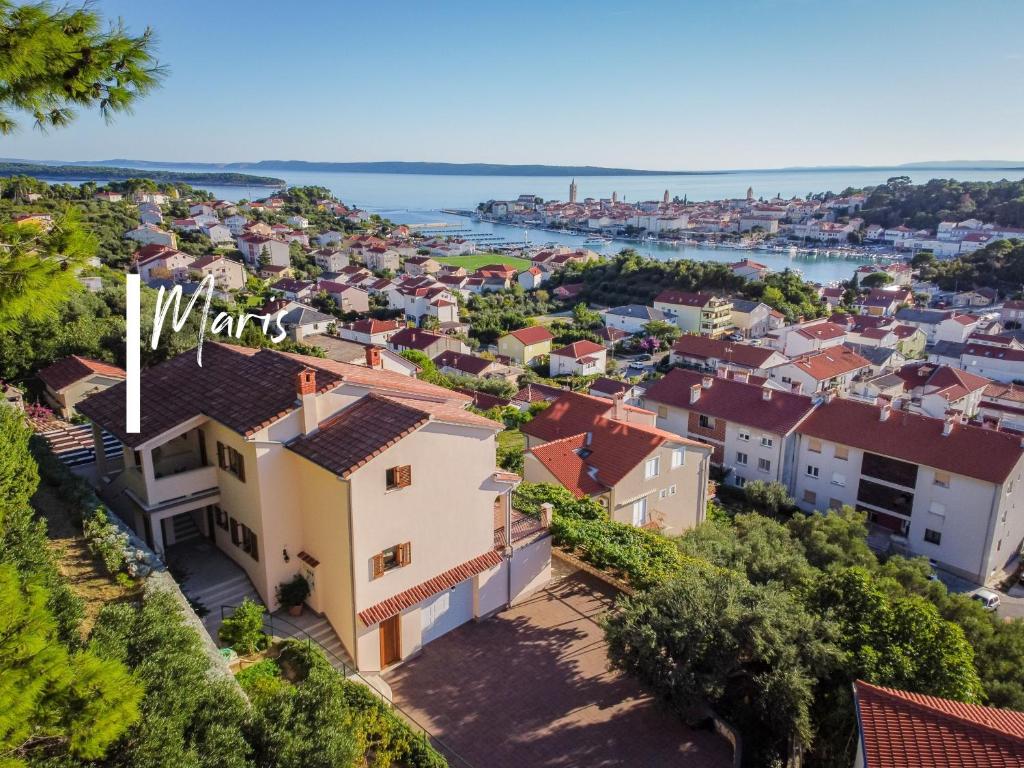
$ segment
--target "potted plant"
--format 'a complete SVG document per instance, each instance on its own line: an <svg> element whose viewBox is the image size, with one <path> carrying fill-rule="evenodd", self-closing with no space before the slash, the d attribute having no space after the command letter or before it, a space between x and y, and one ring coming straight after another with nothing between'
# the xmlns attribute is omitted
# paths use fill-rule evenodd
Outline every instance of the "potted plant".
<svg viewBox="0 0 1024 768"><path fill-rule="evenodd" d="M310 586L305 577L297 573L290 581L282 583L277 587L276 594L279 603L287 608L290 615L297 616L301 615L304 601L310 595Z"/></svg>

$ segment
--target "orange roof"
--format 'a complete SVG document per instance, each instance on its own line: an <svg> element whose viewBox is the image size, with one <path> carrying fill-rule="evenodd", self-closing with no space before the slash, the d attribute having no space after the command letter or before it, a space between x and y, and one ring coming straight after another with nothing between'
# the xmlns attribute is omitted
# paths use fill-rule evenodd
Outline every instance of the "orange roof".
<svg viewBox="0 0 1024 768"><path fill-rule="evenodd" d="M951 766L970 766L974 768L1005 768L1024 765L1024 713L988 707L873 685L857 680L854 685L855 702L865 766L873 768L935 768Z"/></svg>
<svg viewBox="0 0 1024 768"><path fill-rule="evenodd" d="M127 378L125 371L113 365L89 358L72 355L59 360L37 373L45 385L54 391L58 391L78 381L92 375L99 375L121 379Z"/></svg>
<svg viewBox="0 0 1024 768"><path fill-rule="evenodd" d="M587 340L579 340L559 349L551 352L552 356L568 357L577 360L584 357L605 351L604 347L594 342Z"/></svg>
<svg viewBox="0 0 1024 768"><path fill-rule="evenodd" d="M525 345L530 345L552 340L554 336L545 326L532 326L526 328L510 331L507 335L515 338L521 343Z"/></svg>
<svg viewBox="0 0 1024 768"><path fill-rule="evenodd" d="M840 345L794 360L792 364L818 381L825 381L837 376L869 366L870 362L847 347Z"/></svg>

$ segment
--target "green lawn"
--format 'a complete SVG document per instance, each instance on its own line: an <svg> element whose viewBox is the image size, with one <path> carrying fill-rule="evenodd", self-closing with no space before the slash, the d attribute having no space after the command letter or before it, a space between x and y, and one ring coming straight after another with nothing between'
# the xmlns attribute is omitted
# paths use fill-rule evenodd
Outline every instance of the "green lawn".
<svg viewBox="0 0 1024 768"><path fill-rule="evenodd" d="M516 450L521 451L525 450L525 436L517 429L507 429L497 434L497 440L498 450Z"/></svg>
<svg viewBox="0 0 1024 768"><path fill-rule="evenodd" d="M440 263L461 266L468 270L475 270L481 267L492 264L501 264L511 266L521 271L529 268L531 264L530 260L494 253L479 254L445 257L437 257L436 260Z"/></svg>

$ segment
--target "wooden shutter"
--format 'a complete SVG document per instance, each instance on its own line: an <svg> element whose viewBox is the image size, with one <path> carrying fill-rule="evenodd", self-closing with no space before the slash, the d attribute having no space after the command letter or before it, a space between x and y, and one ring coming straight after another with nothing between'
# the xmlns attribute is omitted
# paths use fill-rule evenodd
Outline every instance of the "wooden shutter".
<svg viewBox="0 0 1024 768"><path fill-rule="evenodd" d="M384 563L382 554L378 554L373 557L373 578L378 578L384 574Z"/></svg>
<svg viewBox="0 0 1024 768"><path fill-rule="evenodd" d="M397 485L400 487L406 487L411 485L411 465L405 465L397 468Z"/></svg>
<svg viewBox="0 0 1024 768"><path fill-rule="evenodd" d="M255 561L259 562L258 539L256 532L249 530L250 545L249 554Z"/></svg>
<svg viewBox="0 0 1024 768"><path fill-rule="evenodd" d="M217 459L219 468L224 469L227 467L225 459L225 447L222 442L218 441L217 444Z"/></svg>
<svg viewBox="0 0 1024 768"><path fill-rule="evenodd" d="M243 482L245 481L245 475L244 458L241 454L236 451L234 451L237 461L237 471L236 473L239 480Z"/></svg>
<svg viewBox="0 0 1024 768"><path fill-rule="evenodd" d="M231 537L232 543L238 546L241 542L239 536L239 523L234 518L230 518L230 527Z"/></svg>
<svg viewBox="0 0 1024 768"><path fill-rule="evenodd" d="M411 542L407 542L400 545L398 549L398 561L400 566L404 566L411 563Z"/></svg>

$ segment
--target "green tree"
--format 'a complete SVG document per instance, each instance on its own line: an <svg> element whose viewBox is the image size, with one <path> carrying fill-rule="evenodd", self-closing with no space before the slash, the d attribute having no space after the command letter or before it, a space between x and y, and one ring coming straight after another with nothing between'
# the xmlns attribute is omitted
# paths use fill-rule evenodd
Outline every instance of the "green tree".
<svg viewBox="0 0 1024 768"><path fill-rule="evenodd" d="M824 569L833 565L873 567L877 564L876 557L867 544L867 515L846 505L840 510L831 510L826 513L814 513L807 515L796 513L786 524L794 539L801 544L807 560L813 567Z"/></svg>
<svg viewBox="0 0 1024 768"><path fill-rule="evenodd" d="M120 662L103 659L88 651L71 652L57 640L55 623L47 607L48 595L45 588L23 583L13 565L0 565L0 735L0 764L14 766L21 765L34 755L65 755L90 760L102 757L110 744L138 719L142 690Z"/></svg>
<svg viewBox="0 0 1024 768"><path fill-rule="evenodd" d="M662 342L663 346L669 346L675 342L681 335L681 329L675 324L670 322L659 320L654 320L644 325L643 330L644 334L655 338Z"/></svg>
<svg viewBox="0 0 1024 768"><path fill-rule="evenodd" d="M893 281L893 277L887 273L883 272L873 272L864 277L861 281L861 285L866 288L878 288L889 284Z"/></svg>
<svg viewBox="0 0 1024 768"><path fill-rule="evenodd" d="M39 128L66 126L74 117L74 107L97 108L109 121L116 113L129 111L136 101L157 86L164 73L153 56L154 37L150 28L137 36L130 35L120 23L105 25L103 19L87 4L77 8L55 5L47 1L19 4L6 0L0 0L0 111L0 133L8 134L17 129L16 112L29 114Z"/></svg>
<svg viewBox="0 0 1024 768"><path fill-rule="evenodd" d="M757 480L746 484L743 490L747 501L758 511L773 516L785 511L793 506L793 501L784 485L777 481L765 481Z"/></svg>

